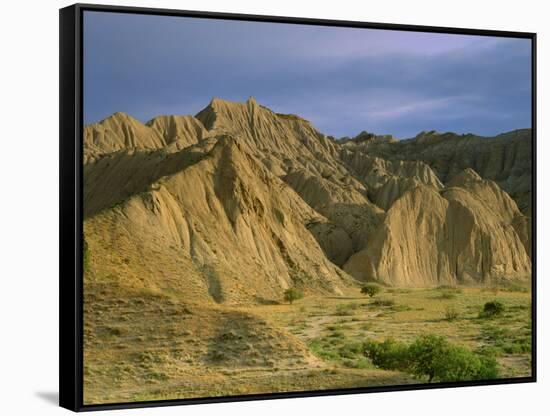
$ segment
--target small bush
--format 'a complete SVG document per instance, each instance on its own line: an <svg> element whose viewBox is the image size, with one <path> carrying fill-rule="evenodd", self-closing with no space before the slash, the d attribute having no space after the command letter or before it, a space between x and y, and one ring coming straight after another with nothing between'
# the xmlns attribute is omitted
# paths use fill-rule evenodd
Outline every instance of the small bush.
<svg viewBox="0 0 550 416"><path fill-rule="evenodd" d="M370 296L368 297L373 297L379 293L380 293L381 289L379 285L372 283L366 283L361 289L361 293Z"/></svg>
<svg viewBox="0 0 550 416"><path fill-rule="evenodd" d="M480 318L489 318L501 315L505 310L505 308L504 304L498 301L491 301L486 303L485 304L483 310L479 315Z"/></svg>
<svg viewBox="0 0 550 416"><path fill-rule="evenodd" d="M284 300L290 303L291 304L295 301L300 299L304 297L304 293L300 289L292 287L284 291Z"/></svg>
<svg viewBox="0 0 550 416"><path fill-rule="evenodd" d="M459 315L459 313L457 309L453 307L447 307L445 310L445 319L449 321L452 321L457 319Z"/></svg>
<svg viewBox="0 0 550 416"><path fill-rule="evenodd" d="M498 367L495 357L487 354L482 355L477 354L466 348L450 344L445 338L435 335L426 335L417 339L409 348L409 358L411 362L409 370L412 374L418 377L427 376L429 382L434 380L445 381L460 381L482 379L492 379L498 377Z"/></svg>

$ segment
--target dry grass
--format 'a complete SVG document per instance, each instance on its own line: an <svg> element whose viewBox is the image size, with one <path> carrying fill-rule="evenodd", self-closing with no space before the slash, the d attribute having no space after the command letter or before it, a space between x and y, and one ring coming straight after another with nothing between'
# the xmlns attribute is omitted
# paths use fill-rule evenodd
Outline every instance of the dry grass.
<svg viewBox="0 0 550 416"><path fill-rule="evenodd" d="M115 279L91 279L85 287L85 403L181 398L400 384L416 381L404 374L376 369L362 354L361 344L367 339L383 340L390 337L409 342L422 333L435 333L446 336L453 342L475 349L490 348L496 351L503 377L530 375L530 293L523 291L489 291L473 288L453 290L453 297L440 295L451 292L446 288L428 289L386 290L380 298L370 299L362 296L357 288L341 297L309 296L293 304L257 305L234 307L184 301L174 294L143 288L129 288ZM503 316L491 319L479 319L478 314L485 303L496 299L507 306ZM453 310L453 320L445 317L448 310Z"/></svg>

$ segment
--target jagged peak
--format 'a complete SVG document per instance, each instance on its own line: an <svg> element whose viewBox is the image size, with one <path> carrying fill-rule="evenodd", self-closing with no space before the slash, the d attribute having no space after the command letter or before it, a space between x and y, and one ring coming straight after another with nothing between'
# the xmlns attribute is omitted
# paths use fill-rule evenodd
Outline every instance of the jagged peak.
<svg viewBox="0 0 550 416"><path fill-rule="evenodd" d="M240 107L246 109L246 103L236 102L223 99L217 97L213 97L206 107L205 107L194 116L209 130L213 128L216 120L220 114L231 112Z"/></svg>
<svg viewBox="0 0 550 416"><path fill-rule="evenodd" d="M234 101L218 97L213 97L206 107L204 108L214 108L212 109L228 107L238 105L244 105L250 101L256 102L253 97L250 97L245 103L237 101Z"/></svg>
<svg viewBox="0 0 550 416"><path fill-rule="evenodd" d="M100 121L98 124L105 124L109 123L114 122L118 124L134 124L143 125L143 123L130 115L126 113L122 112L116 112Z"/></svg>
<svg viewBox="0 0 550 416"><path fill-rule="evenodd" d="M212 97L212 98L208 105L206 106L214 107L220 104L227 103L228 101L229 100L225 100L219 97Z"/></svg>
<svg viewBox="0 0 550 416"><path fill-rule="evenodd" d="M206 125L202 119L210 118L216 115L216 113L223 111L227 109L236 105L244 105L241 103L227 100L217 97L213 97L207 105L193 116L200 120Z"/></svg>
<svg viewBox="0 0 550 416"><path fill-rule="evenodd" d="M212 114L223 111L225 112L239 109L246 111L252 109L262 109L284 120L290 120L299 121L311 124L310 121L298 115L290 113L278 113L267 107L259 103L254 96L250 96L245 102L233 101L224 99L217 97L212 98L208 105L196 114L195 118L202 119L200 118L206 119Z"/></svg>
<svg viewBox="0 0 550 416"><path fill-rule="evenodd" d="M254 96L250 96L246 102L241 102L231 101L215 97L211 100L209 104L195 115L198 120L202 122L206 129L210 130L216 127L218 122L222 120L224 126L232 124L240 117L249 117L261 114L270 118L274 121L295 121L306 124L311 127L313 127L311 122L299 116L294 114L276 113L271 109L258 103Z"/></svg>

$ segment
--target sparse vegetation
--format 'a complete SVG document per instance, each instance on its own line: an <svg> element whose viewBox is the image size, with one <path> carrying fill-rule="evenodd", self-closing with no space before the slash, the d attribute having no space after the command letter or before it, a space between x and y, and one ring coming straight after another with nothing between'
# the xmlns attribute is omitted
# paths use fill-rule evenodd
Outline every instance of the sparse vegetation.
<svg viewBox="0 0 550 416"><path fill-rule="evenodd" d="M372 363L363 355L363 343L359 341L348 340L343 334L338 333L339 336L335 338L332 334L327 337L316 338L309 343L309 348L315 355L324 360L341 365L347 368L354 368L361 369L372 368Z"/></svg>
<svg viewBox="0 0 550 416"><path fill-rule="evenodd" d="M456 294L452 292L446 291L442 291L440 295L439 296L440 299L449 300L454 299L456 298Z"/></svg>
<svg viewBox="0 0 550 416"><path fill-rule="evenodd" d="M340 316L346 316L353 315L356 309L358 309L359 305L360 304L354 303L344 303L346 304L341 304L337 305L335 313L335 315Z"/></svg>
<svg viewBox="0 0 550 416"><path fill-rule="evenodd" d="M372 283L366 283L361 289L361 293L367 295L372 298L381 292L381 288L379 285Z"/></svg>
<svg viewBox="0 0 550 416"><path fill-rule="evenodd" d="M510 354L518 354L531 353L532 347L530 328L524 328L514 331L507 328L503 328L492 325L487 325L482 330L480 338L490 346L497 355Z"/></svg>
<svg viewBox="0 0 550 416"><path fill-rule="evenodd" d="M391 307L395 305L395 301L392 299L385 298L383 299L377 299L372 302L372 305L380 307Z"/></svg>
<svg viewBox="0 0 550 416"><path fill-rule="evenodd" d="M451 321L455 320L459 317L459 313L457 309L455 307L449 306L445 308L445 319L449 321Z"/></svg>
<svg viewBox="0 0 550 416"><path fill-rule="evenodd" d="M518 292L525 293L529 292L530 288L527 282L523 284L511 281L507 281L507 282L501 284L500 286L500 290L504 292Z"/></svg>
<svg viewBox="0 0 550 416"><path fill-rule="evenodd" d="M436 291L440 293L435 297L444 300L450 300L455 299L458 295L462 293L462 289L456 287L443 285L436 288Z"/></svg>
<svg viewBox="0 0 550 416"><path fill-rule="evenodd" d="M291 288L285 290L284 293L284 300L290 303L291 305L295 301L303 298L305 296L304 295L303 291L295 287L291 287Z"/></svg>
<svg viewBox="0 0 550 416"><path fill-rule="evenodd" d="M446 289L410 289L388 288L381 297L365 300L358 288L337 296L309 295L293 305L259 301L256 306L246 306L244 316L239 307L219 305L215 313L193 308L172 294L168 296L143 289L129 293L111 283L119 280L114 273L106 275L85 293L85 349L94 353L84 368L89 401L103 394L105 386L109 386L116 400L173 398L217 394L246 394L258 392L405 384L429 380L429 373L412 372L409 350L423 332L441 335L451 347L447 353L450 362L434 361L438 367L432 381L450 380L454 377L490 378L492 365L497 359L499 374L504 378L530 375L531 327L530 293L501 291L497 297L481 288ZM499 301L507 307L492 319L476 319L484 303ZM216 367L218 377L196 379L192 376L204 368L205 363ZM365 354L365 339L377 346L378 356L373 360ZM447 308L455 308L459 313L457 324L451 324L445 315ZM190 383L184 392L169 385L185 376ZM438 295L448 290L456 294L453 299L438 300ZM312 353L319 360L314 368L310 365L306 354ZM464 376L459 366L472 369ZM114 308L122 313L115 316L109 312ZM124 264L125 253L115 263ZM300 344L288 343L291 339L298 339ZM140 385L135 384L136 379L145 381ZM273 326L281 330L274 333Z"/></svg>

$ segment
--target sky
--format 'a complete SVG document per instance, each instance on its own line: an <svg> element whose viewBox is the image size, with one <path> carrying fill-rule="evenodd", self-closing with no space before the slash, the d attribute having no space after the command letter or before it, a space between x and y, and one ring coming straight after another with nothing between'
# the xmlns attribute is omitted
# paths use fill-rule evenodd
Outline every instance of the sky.
<svg viewBox="0 0 550 416"><path fill-rule="evenodd" d="M378 134L391 134L400 138L411 138L421 131L431 130L494 135L514 129L531 127L531 44L529 39L333 27L85 11L84 17L84 120L86 124L96 122L118 111L127 113L144 122L163 114L195 114L205 107L213 97L242 102L253 95L259 103L277 112L297 114L309 120L323 133L337 137L354 136L365 130Z"/></svg>

